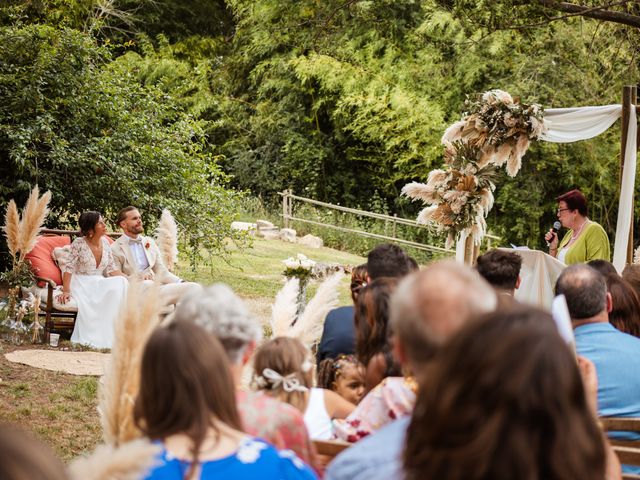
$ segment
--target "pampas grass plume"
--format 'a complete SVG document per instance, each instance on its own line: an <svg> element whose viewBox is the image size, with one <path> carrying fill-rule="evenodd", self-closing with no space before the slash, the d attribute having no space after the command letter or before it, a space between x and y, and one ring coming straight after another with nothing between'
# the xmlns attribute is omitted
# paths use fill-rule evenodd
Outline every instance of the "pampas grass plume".
<svg viewBox="0 0 640 480"><path fill-rule="evenodd" d="M90 455L74 460L68 467L71 480L138 480L145 477L148 471L154 464L155 458L161 450L160 446L141 439L129 442L119 447L114 447L110 445L100 445Z"/></svg>
<svg viewBox="0 0 640 480"><path fill-rule="evenodd" d="M19 250L20 240L20 216L15 202L12 198L8 204L5 216L5 222L4 229L8 248L11 255L15 260L16 255Z"/></svg>
<svg viewBox="0 0 640 480"><path fill-rule="evenodd" d="M292 278L287 280L285 284L277 294L274 304L272 306L272 314L270 322L272 330L272 338L289 335L290 328L295 318L297 310L297 300L299 289L300 280L296 278Z"/></svg>
<svg viewBox="0 0 640 480"><path fill-rule="evenodd" d="M162 258L168 270L173 272L175 264L177 263L178 251L178 232L177 225L174 218L168 209L164 209L162 212L159 224L157 230L157 243L162 256Z"/></svg>
<svg viewBox="0 0 640 480"><path fill-rule="evenodd" d="M157 286L145 287L138 281L130 281L126 304L115 324L115 335L110 362L107 366L99 391L99 408L105 443L116 446L140 437L141 433L134 423L133 414L134 402L139 390L141 358L147 340L159 322L159 295Z"/></svg>
<svg viewBox="0 0 640 480"><path fill-rule="evenodd" d="M290 336L297 338L309 348L320 340L327 313L338 305L339 289L339 284L342 278L343 274L339 272L329 277L319 286L315 296L310 300L302 314L292 329Z"/></svg>
<svg viewBox="0 0 640 480"><path fill-rule="evenodd" d="M37 242L37 238L46 217L49 212L48 205L51 198L51 192L47 191L40 199L39 194L39 189L36 185L32 191L23 210L20 226L19 245L20 256L18 260L22 261L26 255L31 251Z"/></svg>

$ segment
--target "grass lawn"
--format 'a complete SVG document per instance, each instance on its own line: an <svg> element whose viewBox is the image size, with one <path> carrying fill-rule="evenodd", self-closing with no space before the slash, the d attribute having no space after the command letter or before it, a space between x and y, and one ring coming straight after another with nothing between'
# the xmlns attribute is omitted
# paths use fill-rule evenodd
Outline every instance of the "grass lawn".
<svg viewBox="0 0 640 480"><path fill-rule="evenodd" d="M8 362L3 354L19 348L49 348L45 346L25 346L17 347L2 342L0 360L0 421L15 423L34 432L47 443L52 446L60 457L67 461L81 454L92 450L101 439L101 428L99 424L96 395L98 378L77 376L43 370ZM316 261L329 264L356 265L366 261L362 257L326 248L314 249L275 240L255 239L252 247L244 250L233 249L228 262L221 260L212 267L202 266L193 271L183 263L177 273L184 278L207 284L222 282L229 284L240 296L246 299L251 310L264 322L269 318L271 304L282 284L283 259L301 253ZM341 297L341 304L349 304L348 280L345 275ZM313 285L309 287L309 296L313 295L315 289Z"/></svg>

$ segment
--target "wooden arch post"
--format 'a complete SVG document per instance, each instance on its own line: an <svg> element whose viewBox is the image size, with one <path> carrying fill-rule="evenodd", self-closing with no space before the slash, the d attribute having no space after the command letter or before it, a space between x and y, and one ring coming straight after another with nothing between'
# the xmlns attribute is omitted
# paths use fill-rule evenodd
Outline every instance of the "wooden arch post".
<svg viewBox="0 0 640 480"><path fill-rule="evenodd" d="M637 115L638 97L638 86L633 85L623 86L622 105L621 134L620 169L620 187L622 184L622 178L625 165L624 162L630 117L631 113L631 106L635 104ZM633 206L634 202L632 194L632 199L631 220L626 260L627 264L633 263L634 241L634 210ZM640 142L640 138L637 137L635 144L636 151ZM640 129L637 134L640 137Z"/></svg>

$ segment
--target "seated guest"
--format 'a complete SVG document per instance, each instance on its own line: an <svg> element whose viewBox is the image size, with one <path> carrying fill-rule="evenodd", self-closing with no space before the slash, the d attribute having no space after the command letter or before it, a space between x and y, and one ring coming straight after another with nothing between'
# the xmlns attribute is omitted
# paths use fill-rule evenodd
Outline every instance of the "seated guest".
<svg viewBox="0 0 640 480"><path fill-rule="evenodd" d="M356 344L357 358L365 368L365 394L381 382L384 378L392 376L401 376L400 367L393 357L390 339L389 316L389 302L391 295L397 284L397 278L382 277L373 281L361 290L355 311Z"/></svg>
<svg viewBox="0 0 640 480"><path fill-rule="evenodd" d="M353 325L354 319L354 306L350 305L336 308L330 311L327 315L324 323L322 336L317 350L316 359L318 367L324 359L331 358L336 358L340 355L350 355L355 353L355 334ZM351 297L354 305L356 304L359 293L363 286L367 285L367 277L366 264L355 266L352 272L350 285Z"/></svg>
<svg viewBox="0 0 640 480"><path fill-rule="evenodd" d="M366 284L378 278L387 277L400 278L417 269L417 263L395 244L381 244L369 252L366 267L367 273ZM346 307L349 309L342 311L340 321L336 319L329 323L325 322L316 360L318 365L326 357L334 358L340 354L355 354L355 337L353 307ZM355 303L357 297L352 297Z"/></svg>
<svg viewBox="0 0 640 480"><path fill-rule="evenodd" d="M637 373L640 369L640 339L622 332L609 323L609 313L613 308L611 294L607 292L605 278L592 267L582 264L570 266L561 273L556 285L556 293L565 295L574 330L577 352L594 363L598 377L598 406L600 416L640 417L640 377ZM614 437L635 440L640 436L629 433L620 433ZM622 466L626 472L640 472L640 469Z"/></svg>
<svg viewBox="0 0 640 480"><path fill-rule="evenodd" d="M201 326L220 341L227 355L236 389L237 405L243 426L243 430L252 435L267 440L279 449L288 449L293 451L308 464L315 466L315 457L302 415L296 408L262 393L244 391L239 388L242 370L246 366L253 354L257 343L262 338L262 330L258 322L251 316L244 303L229 287L223 284L217 284L203 290L203 293L195 292L185 297L175 310L174 321L191 321Z"/></svg>
<svg viewBox="0 0 640 480"><path fill-rule="evenodd" d="M301 479L316 478L314 473L291 451L280 452L264 441L244 434L235 401L234 386L225 352L217 339L192 322L177 321L155 331L149 339L143 354L140 379L140 390L134 406L135 423L147 437L162 444L162 451L146 479L179 480L196 478L204 480L224 478Z"/></svg>
<svg viewBox="0 0 640 480"><path fill-rule="evenodd" d="M0 479L5 480L65 480L69 478L65 471L64 465L54 454L49 447L28 433L9 425L0 425Z"/></svg>
<svg viewBox="0 0 640 480"><path fill-rule="evenodd" d="M421 372L427 369L443 344L474 316L494 309L497 301L495 291L474 271L458 263L445 261L434 263L402 280L392 298L390 313L391 326L395 333L394 352L408 371ZM410 377L406 382L406 388L400 397L397 386L395 391L385 392L388 383L398 377L389 377L365 397L347 420L353 422L350 435L360 438L368 433L373 433L342 453L329 466L326 478L334 480L351 479L355 480L396 478L401 472L401 461L400 456L409 420L415 401L415 382ZM341 436L345 441L349 437Z"/></svg>
<svg viewBox="0 0 640 480"><path fill-rule="evenodd" d="M470 323L442 349L427 376L421 377L418 399L407 433L404 466L406 480L507 480L520 479L555 480L567 479L600 480L605 478L607 458L604 436L599 428L572 353L559 335L550 315L531 307L518 307L490 314L479 321ZM620 478L620 467L612 453L611 478Z"/></svg>
<svg viewBox="0 0 640 480"><path fill-rule="evenodd" d="M364 395L364 368L354 355L341 355L336 359L327 358L318 366L317 387L332 390L348 401L354 404L358 404Z"/></svg>
<svg viewBox="0 0 640 480"><path fill-rule="evenodd" d="M640 299L640 264L627 264L623 270L622 276L631 286L634 290Z"/></svg>
<svg viewBox="0 0 640 480"><path fill-rule="evenodd" d="M620 331L627 333L636 337L640 337L640 301L630 284L616 273L605 275L607 285L607 289L612 298L612 309L609 313L609 322Z"/></svg>
<svg viewBox="0 0 640 480"><path fill-rule="evenodd" d="M71 245L69 262L62 267L63 281L63 292L58 298L61 303L67 303L72 296L77 303L78 311L71 339L75 343L84 344L96 348L111 348L114 337L114 326L126 297L128 282L116 263L110 246L105 237L106 225L101 214L92 210L81 214L79 218L79 225L82 236L75 239Z"/></svg>
<svg viewBox="0 0 640 480"><path fill-rule="evenodd" d="M125 233L111 246L117 264L122 272L129 277L135 277L146 282L158 281L161 285L159 291L165 304L176 304L181 297L193 291L198 291L202 288L198 283L185 282L168 270L164 264L159 248L152 237L141 235L144 231L141 216L137 208L129 206L120 210L117 216L116 223Z"/></svg>
<svg viewBox="0 0 640 480"><path fill-rule="evenodd" d="M267 394L292 405L304 414L304 420L310 435L311 439L326 440L332 438L332 419L339 418L344 418L356 407L333 391L321 388L312 388L313 370L313 365L309 359L310 353L299 340L288 337L278 337L263 344L256 352L254 359L254 385Z"/></svg>
<svg viewBox="0 0 640 480"><path fill-rule="evenodd" d="M493 249L478 257L476 268L479 274L491 285L499 292L508 295L513 296L515 292L519 287L521 282L520 273L522 262L522 258L516 253L500 249Z"/></svg>
<svg viewBox="0 0 640 480"><path fill-rule="evenodd" d="M610 274L618 275L617 271L612 263L606 260L596 259L597 260L592 260L586 263L599 272L605 277Z"/></svg>

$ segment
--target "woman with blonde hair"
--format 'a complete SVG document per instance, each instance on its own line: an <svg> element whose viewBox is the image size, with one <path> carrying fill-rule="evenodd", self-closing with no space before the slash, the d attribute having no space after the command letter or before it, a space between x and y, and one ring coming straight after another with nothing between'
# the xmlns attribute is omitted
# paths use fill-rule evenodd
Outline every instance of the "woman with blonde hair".
<svg viewBox="0 0 640 480"><path fill-rule="evenodd" d="M333 437L332 419L346 418L356 406L329 389L313 388L313 365L309 359L311 354L300 341L294 338L286 337L278 337L267 342L258 349L254 358L254 374L253 383L259 389L270 395L294 406L303 413L306 426L312 439L328 440Z"/></svg>
<svg viewBox="0 0 640 480"><path fill-rule="evenodd" d="M241 424L235 401L235 390L226 355L219 341L200 327L188 321L178 321L156 330L149 339L142 358L140 391L135 403L134 414L136 423L147 437L162 444L162 451L155 466L145 478L149 480L215 479L219 478L306 479L316 478L314 473L292 452L287 450L279 452L264 441L249 436L241 431Z"/></svg>

